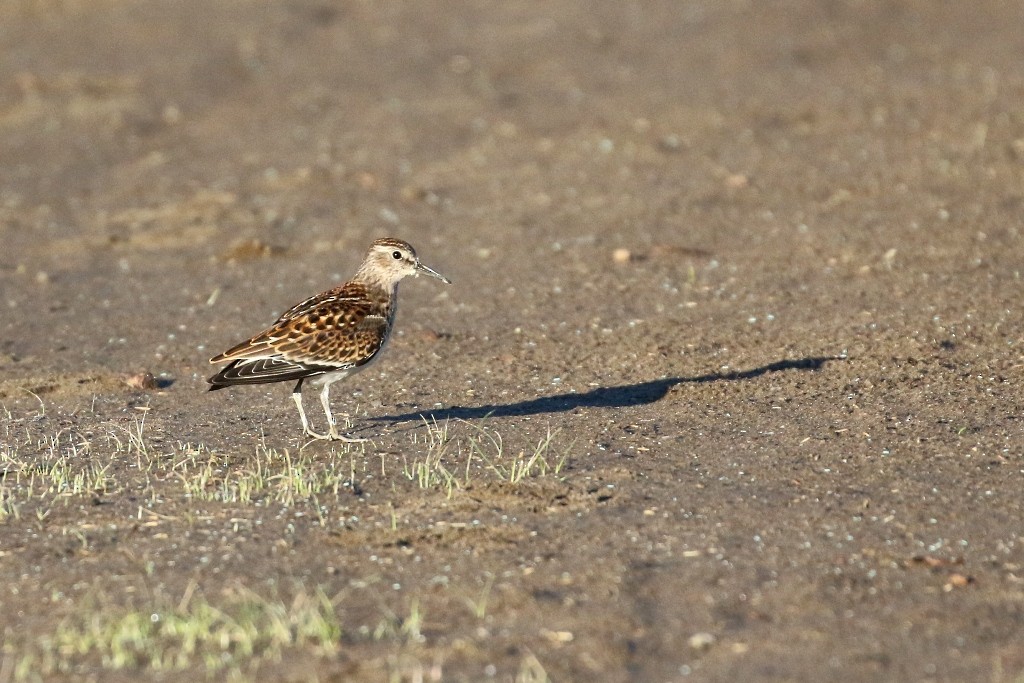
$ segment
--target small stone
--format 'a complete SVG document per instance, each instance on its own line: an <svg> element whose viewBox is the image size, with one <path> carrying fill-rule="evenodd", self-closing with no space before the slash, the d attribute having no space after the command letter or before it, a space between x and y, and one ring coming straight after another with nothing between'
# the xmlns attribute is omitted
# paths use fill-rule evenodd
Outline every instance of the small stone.
<svg viewBox="0 0 1024 683"><path fill-rule="evenodd" d="M286 252L286 248L272 245L255 238L237 240L221 255L221 259L225 261L242 262L256 260L280 255Z"/></svg>
<svg viewBox="0 0 1024 683"><path fill-rule="evenodd" d="M563 630L558 631L554 631L546 629L541 629L541 635L547 639L554 643L568 643L574 641L574 635L572 632Z"/></svg>
<svg viewBox="0 0 1024 683"><path fill-rule="evenodd" d="M949 592L957 588L962 588L974 583L975 579L973 577L959 573L954 573L949 576L948 582L943 587L944 592Z"/></svg>
<svg viewBox="0 0 1024 683"><path fill-rule="evenodd" d="M164 107L161 115L164 123L168 125L174 125L180 122L182 118L181 110L175 104L169 104Z"/></svg>
<svg viewBox="0 0 1024 683"><path fill-rule="evenodd" d="M691 636L688 641L690 647L695 650L707 650L715 643L717 639L715 635L707 632L700 632Z"/></svg>
<svg viewBox="0 0 1024 683"><path fill-rule="evenodd" d="M739 189L747 187L749 184L749 178L744 174L737 173L728 175L725 179L725 186L732 189Z"/></svg>
<svg viewBox="0 0 1024 683"><path fill-rule="evenodd" d="M140 390L154 390L158 388L158 382L152 373L148 372L143 372L129 376L123 380L129 388Z"/></svg>
<svg viewBox="0 0 1024 683"><path fill-rule="evenodd" d="M682 146L682 141L676 134L670 134L662 137L659 141L659 146L662 151L671 152L679 150Z"/></svg>
<svg viewBox="0 0 1024 683"><path fill-rule="evenodd" d="M362 172L357 175L356 181L362 190L373 190L377 188L379 184L377 177L373 174L369 172Z"/></svg>
<svg viewBox="0 0 1024 683"><path fill-rule="evenodd" d="M620 264L627 263L632 259L632 254L630 250L625 248L618 248L613 251L612 256L613 261Z"/></svg>

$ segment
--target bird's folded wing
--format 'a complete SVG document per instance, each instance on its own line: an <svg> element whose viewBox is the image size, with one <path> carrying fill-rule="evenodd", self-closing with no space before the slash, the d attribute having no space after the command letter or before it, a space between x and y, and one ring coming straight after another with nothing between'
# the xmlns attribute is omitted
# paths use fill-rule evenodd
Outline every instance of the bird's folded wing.
<svg viewBox="0 0 1024 683"><path fill-rule="evenodd" d="M305 367L336 369L360 365L371 359L381 349L387 330L387 320L369 301L321 300L302 316L283 320L252 338L213 358L210 362L241 361L245 365L260 360ZM266 372L276 371L276 364L266 364Z"/></svg>
<svg viewBox="0 0 1024 683"><path fill-rule="evenodd" d="M349 304L367 300L367 292L365 287L358 283L350 282L335 288L313 296L293 306L282 314L275 323L280 323L290 320L300 318L307 315L315 309L329 306L341 302Z"/></svg>
<svg viewBox="0 0 1024 683"><path fill-rule="evenodd" d="M214 384L232 384L263 383L296 379L320 372L330 370L331 368L318 369L317 367L294 363L278 358L240 359L232 363L210 381Z"/></svg>

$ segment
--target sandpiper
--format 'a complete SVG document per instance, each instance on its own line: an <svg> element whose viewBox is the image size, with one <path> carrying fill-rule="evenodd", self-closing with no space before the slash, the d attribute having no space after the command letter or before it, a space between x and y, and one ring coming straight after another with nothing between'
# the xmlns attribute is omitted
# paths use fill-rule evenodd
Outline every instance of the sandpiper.
<svg viewBox="0 0 1024 683"><path fill-rule="evenodd" d="M258 384L297 380L292 396L298 409L304 433L315 439L332 439L353 442L365 441L339 434L330 405L329 391L332 384L361 370L378 358L390 336L397 308L397 284L407 276L423 273L451 285L450 280L420 262L412 246L399 239L385 238L374 241L359 269L350 281L308 299L290 308L269 328L211 359L211 363L231 362L209 380L211 391L233 385ZM301 388L307 378L321 388L320 398L329 426L328 434L319 434L311 429L303 408Z"/></svg>

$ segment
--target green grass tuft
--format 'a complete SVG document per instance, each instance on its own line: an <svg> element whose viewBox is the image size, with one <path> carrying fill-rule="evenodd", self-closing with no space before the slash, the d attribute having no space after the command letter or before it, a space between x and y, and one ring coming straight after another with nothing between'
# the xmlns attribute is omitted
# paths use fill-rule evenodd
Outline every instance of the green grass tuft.
<svg viewBox="0 0 1024 683"><path fill-rule="evenodd" d="M262 661L276 659L287 649L296 647L321 656L335 653L343 630L331 599L320 590L310 593L300 590L290 602L264 599L246 588L239 588L219 607L194 594L194 584L178 605L159 601L138 609L114 608L97 604L82 606L60 624L52 635L40 638L20 659L15 668L15 680L22 681L41 675L73 672L79 667L97 661L104 669L158 672L181 670L201 661L208 674L257 667Z"/></svg>

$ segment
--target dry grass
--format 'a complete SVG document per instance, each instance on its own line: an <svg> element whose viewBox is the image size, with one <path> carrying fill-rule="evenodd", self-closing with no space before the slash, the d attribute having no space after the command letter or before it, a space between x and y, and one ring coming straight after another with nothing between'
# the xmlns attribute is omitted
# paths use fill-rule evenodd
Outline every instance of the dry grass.
<svg viewBox="0 0 1024 683"><path fill-rule="evenodd" d="M496 482L523 487L539 477L561 476L570 449L557 446L557 431L548 430L538 441L514 449L495 427L461 421L427 422L404 437L390 437L398 447L376 451L350 444L304 449L275 448L262 441L244 449L221 450L202 443L178 441L152 427L152 412L145 408L117 423L75 418L76 428L53 428L53 418L45 418L41 410L21 418L5 411L0 417L0 530L45 529L85 556L93 552L91 531L75 522L75 508L97 502L138 501L129 521L156 519L188 521L196 509L219 509L232 517L261 517L263 509L309 506L323 527L338 498L354 493L371 477L411 482L416 488L453 498L475 484ZM440 675L440 663L423 663L416 648L425 641L423 603L415 596L404 596L404 613L393 612L393 598L379 601L380 615L376 622L344 624L344 597L326 594L324 587L297 587L288 599L261 595L240 586L211 600L193 584L175 600L151 596L126 605L127 595L111 596L95 586L87 596L65 604L64 616L4 642L0 682L41 680L50 675L73 675L83 667L130 671L151 676L174 671L200 671L215 679L252 674L289 651L320 658L336 652L342 639L388 643L398 654L385 665L396 681L413 674ZM489 576L482 589L462 601L478 621L487 618L494 578ZM515 680L546 681L543 667L531 656L525 656ZM153 562L139 562L147 582L153 578ZM390 502L394 526L398 522L394 502ZM126 514L122 505L114 515Z"/></svg>
<svg viewBox="0 0 1024 683"><path fill-rule="evenodd" d="M39 638L16 660L14 680L29 680L57 672L74 672L81 664L98 663L102 668L115 670L132 669L154 673L190 668L200 664L207 674L257 668L262 661L279 658L284 650L295 648L320 656L336 652L341 634L341 625L332 600L320 590L309 593L301 589L289 602L266 599L242 587L216 605L193 592L194 583L177 604L161 600L130 610L110 603L108 597L96 597L84 602L73 614L62 621L51 634Z"/></svg>

